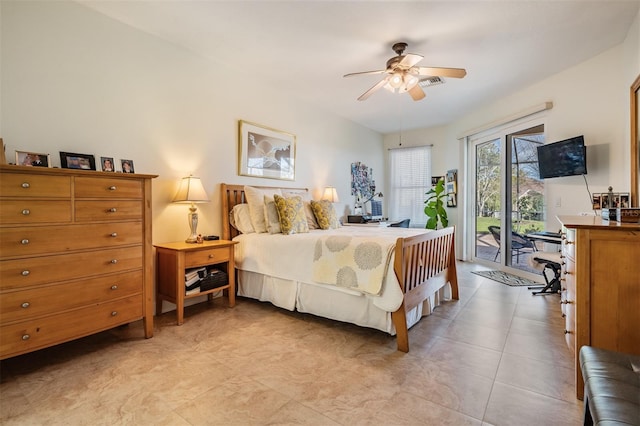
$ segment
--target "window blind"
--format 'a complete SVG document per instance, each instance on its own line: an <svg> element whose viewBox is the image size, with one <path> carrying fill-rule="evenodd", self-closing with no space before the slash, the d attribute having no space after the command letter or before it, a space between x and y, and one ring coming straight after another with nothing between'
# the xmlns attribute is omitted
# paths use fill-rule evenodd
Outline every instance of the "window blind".
<svg viewBox="0 0 640 426"><path fill-rule="evenodd" d="M431 146L422 146L389 150L390 191L389 206L389 219L394 220L410 219L411 227L424 227L426 223L426 217L424 213L424 201L426 197L425 193L431 188Z"/></svg>

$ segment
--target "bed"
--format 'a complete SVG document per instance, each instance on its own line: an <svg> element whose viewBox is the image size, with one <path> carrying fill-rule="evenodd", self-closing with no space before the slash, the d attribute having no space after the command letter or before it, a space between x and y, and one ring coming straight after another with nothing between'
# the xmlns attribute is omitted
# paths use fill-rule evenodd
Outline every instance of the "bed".
<svg viewBox="0 0 640 426"><path fill-rule="evenodd" d="M316 230L290 235L252 232L242 233L228 220L237 205L248 203L244 185L237 185L221 183L223 229L222 238L236 240L235 260L238 295L272 303L279 307L380 330L396 336L398 351L409 352L408 330L443 301L459 298L454 249L455 231L453 227L433 231L407 228L350 227L344 226L327 230ZM381 265L369 268L366 273L377 273L375 282L382 276L380 288L372 289L349 288L323 281L325 268L334 260L325 249L324 256L318 257L318 247L323 247L331 241L360 241L360 246L376 247L384 260ZM282 190L300 194L309 198L305 188L281 188ZM279 191L276 187L252 186L250 190Z"/></svg>

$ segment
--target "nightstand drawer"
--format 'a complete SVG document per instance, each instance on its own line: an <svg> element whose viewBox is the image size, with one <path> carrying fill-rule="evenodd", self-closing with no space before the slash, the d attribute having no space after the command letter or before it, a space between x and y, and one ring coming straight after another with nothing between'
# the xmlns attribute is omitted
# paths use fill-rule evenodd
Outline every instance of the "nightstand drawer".
<svg viewBox="0 0 640 426"><path fill-rule="evenodd" d="M134 180L111 178L76 177L75 182L75 188L74 192L76 198L95 198L132 199L142 199L143 191L142 182L138 180Z"/></svg>
<svg viewBox="0 0 640 426"><path fill-rule="evenodd" d="M215 263L230 261L232 250L228 247L222 247L220 248L211 248L203 250L193 251L185 253L185 267L188 268L207 265Z"/></svg>
<svg viewBox="0 0 640 426"><path fill-rule="evenodd" d="M70 251L94 248L108 248L123 245L142 244L142 222L123 222L115 223L72 225L18 227L6 228L0 228L0 258L15 257L52 253L62 253Z"/></svg>
<svg viewBox="0 0 640 426"><path fill-rule="evenodd" d="M109 221L133 219L141 219L143 208L141 201L128 201L112 200L110 201L76 201L75 205L76 211L75 213L77 222L100 221Z"/></svg>
<svg viewBox="0 0 640 426"><path fill-rule="evenodd" d="M7 292L0 294L0 316L3 324L16 321L20 321L44 315L53 314L57 312L89 305L93 305L114 299L125 297L141 293L143 288L142 277L142 271L120 273L120 274L64 283L59 285L37 287L26 290Z"/></svg>
<svg viewBox="0 0 640 426"><path fill-rule="evenodd" d="M25 200L3 200L0 204L0 224L20 224L24 225L28 224L45 223L67 223L71 222L71 205L70 201L47 201Z"/></svg>
<svg viewBox="0 0 640 426"><path fill-rule="evenodd" d="M36 197L59 198L70 198L71 194L71 179L67 176L34 175L26 173L8 173L3 175L0 181L0 196L5 197L20 197L31 198Z"/></svg>

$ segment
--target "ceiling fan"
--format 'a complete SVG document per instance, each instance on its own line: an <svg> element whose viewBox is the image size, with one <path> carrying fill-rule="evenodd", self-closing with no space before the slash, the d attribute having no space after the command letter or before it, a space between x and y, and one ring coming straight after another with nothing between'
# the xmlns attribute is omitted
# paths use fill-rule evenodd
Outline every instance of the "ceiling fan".
<svg viewBox="0 0 640 426"><path fill-rule="evenodd" d="M379 89L383 87L393 92L398 93L408 92L414 101L422 100L425 96L424 90L419 84L421 80L427 77L444 77L463 78L466 74L466 69L456 68L420 67L415 65L422 60L423 56L411 53L403 55L404 50L407 48L408 44L403 42L397 42L392 47L397 56L389 59L386 64L386 69L382 70L359 72L346 74L344 77L349 77L359 75L382 74L387 74L384 78L358 98L359 102L365 100Z"/></svg>

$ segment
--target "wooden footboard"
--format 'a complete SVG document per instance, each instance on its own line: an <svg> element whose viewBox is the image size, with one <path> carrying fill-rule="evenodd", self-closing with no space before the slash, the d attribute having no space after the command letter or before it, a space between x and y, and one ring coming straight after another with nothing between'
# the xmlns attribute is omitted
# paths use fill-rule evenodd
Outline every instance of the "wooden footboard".
<svg viewBox="0 0 640 426"><path fill-rule="evenodd" d="M394 270L404 294L404 301L398 310L391 315L396 331L398 351L409 352L408 330L406 314L425 300L448 282L451 286L453 299L459 299L454 247L455 233L454 227L450 227L439 230L396 240Z"/></svg>

